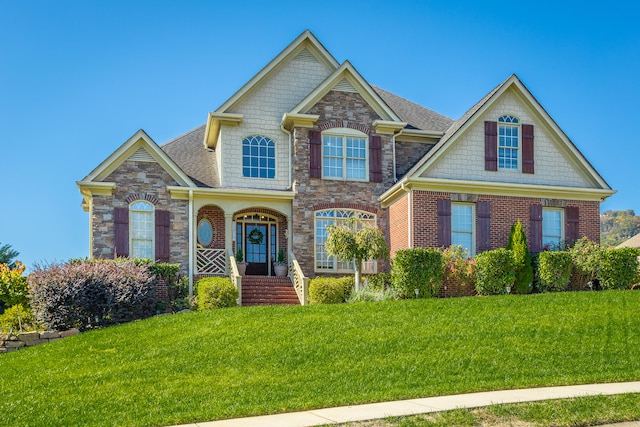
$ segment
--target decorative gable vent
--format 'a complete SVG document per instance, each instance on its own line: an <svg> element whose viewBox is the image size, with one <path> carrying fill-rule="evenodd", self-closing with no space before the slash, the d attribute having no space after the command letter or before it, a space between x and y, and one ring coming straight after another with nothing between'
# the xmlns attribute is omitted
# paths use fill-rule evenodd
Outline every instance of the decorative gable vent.
<svg viewBox="0 0 640 427"><path fill-rule="evenodd" d="M149 162L155 162L155 160L144 147L140 147L126 160L130 161Z"/></svg>
<svg viewBox="0 0 640 427"><path fill-rule="evenodd" d="M349 92L353 92L353 93L357 92L357 91L346 78L344 78L338 82L333 88L333 90L338 91Z"/></svg>
<svg viewBox="0 0 640 427"><path fill-rule="evenodd" d="M315 56L306 48L304 48L293 58L295 61L316 62L317 62L317 60Z"/></svg>

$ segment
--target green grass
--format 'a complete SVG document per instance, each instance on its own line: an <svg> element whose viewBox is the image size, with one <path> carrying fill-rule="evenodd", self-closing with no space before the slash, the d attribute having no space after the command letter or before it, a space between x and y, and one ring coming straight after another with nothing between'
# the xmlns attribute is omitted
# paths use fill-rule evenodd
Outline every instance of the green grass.
<svg viewBox="0 0 640 427"><path fill-rule="evenodd" d="M3 426L38 426L57 425L142 426L165 425L359 403L509 388L636 380L640 379L640 316L640 291L612 291L535 295L422 300L307 307L258 307L220 310L159 317L87 333L57 342L0 356L0 410Z"/></svg>
<svg viewBox="0 0 640 427"><path fill-rule="evenodd" d="M580 426L591 426L629 421L640 420L640 394L623 394L622 395L589 397L528 403L497 405L475 409L461 409L437 413L402 417L395 417L379 420L340 424L340 427L462 427L489 426L567 427Z"/></svg>

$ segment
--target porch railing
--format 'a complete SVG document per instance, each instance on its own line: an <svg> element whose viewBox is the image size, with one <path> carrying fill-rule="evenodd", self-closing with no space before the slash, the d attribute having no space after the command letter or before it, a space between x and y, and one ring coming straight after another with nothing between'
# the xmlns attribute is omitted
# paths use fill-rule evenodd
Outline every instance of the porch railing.
<svg viewBox="0 0 640 427"><path fill-rule="evenodd" d="M229 275L230 279L235 287L237 288L238 292L238 297L237 302L240 307L242 304L242 277L239 272L236 260L232 250L227 250L229 261L228 266L229 264Z"/></svg>
<svg viewBox="0 0 640 427"><path fill-rule="evenodd" d="M225 249L221 249L197 248L196 265L196 274L218 274L225 275L227 270L226 267L226 258Z"/></svg>
<svg viewBox="0 0 640 427"><path fill-rule="evenodd" d="M289 251L289 276L291 279L301 304L302 305L307 305L309 302L308 288L309 278L305 277L303 272L297 260L294 255L293 251Z"/></svg>

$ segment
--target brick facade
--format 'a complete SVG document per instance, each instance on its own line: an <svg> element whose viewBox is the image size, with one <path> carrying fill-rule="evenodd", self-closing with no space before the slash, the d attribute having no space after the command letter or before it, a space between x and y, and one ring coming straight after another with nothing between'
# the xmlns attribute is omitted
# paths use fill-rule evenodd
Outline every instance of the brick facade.
<svg viewBox="0 0 640 427"><path fill-rule="evenodd" d="M591 240L599 242L600 236L599 213L600 207L598 201L560 200L507 196L479 195L467 198L477 202L487 201L491 203L490 228L491 249L506 247L508 242L511 226L520 219L528 239L530 235L530 205L535 204L540 204L544 206L579 207L579 237L585 236ZM440 192L418 191L412 191L413 233L413 247L438 247L437 200L442 199L456 200L465 199L463 195ZM401 211L406 204L406 196L394 203L390 208L390 212L395 212L393 218L398 222L401 215L396 213ZM403 248L402 241L392 239L392 253Z"/></svg>

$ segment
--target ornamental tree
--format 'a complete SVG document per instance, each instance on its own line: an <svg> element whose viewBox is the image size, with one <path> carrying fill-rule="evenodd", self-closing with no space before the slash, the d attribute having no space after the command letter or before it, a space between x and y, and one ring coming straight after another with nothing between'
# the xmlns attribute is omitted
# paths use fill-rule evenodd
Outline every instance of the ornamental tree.
<svg viewBox="0 0 640 427"><path fill-rule="evenodd" d="M519 219L516 223L512 225L507 248L513 251L515 265L516 277L514 285L514 292L520 294L525 294L530 292L532 288L532 284L534 276L532 262L528 247L525 233L522 225Z"/></svg>
<svg viewBox="0 0 640 427"><path fill-rule="evenodd" d="M389 255L389 250L381 229L357 221L354 217L347 221L343 223L330 225L328 228L328 236L325 244L325 248L330 256L334 256L344 262L354 262L355 270L355 284L356 290L360 290L361 286L361 278L362 262L365 260L382 258L387 259Z"/></svg>
<svg viewBox="0 0 640 427"><path fill-rule="evenodd" d="M19 252L11 248L11 245L7 244L3 245L0 244L0 264L7 264L12 270L15 266L15 259L19 254Z"/></svg>

